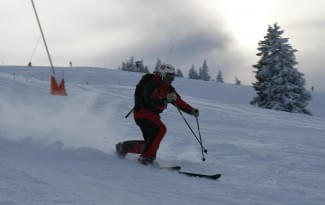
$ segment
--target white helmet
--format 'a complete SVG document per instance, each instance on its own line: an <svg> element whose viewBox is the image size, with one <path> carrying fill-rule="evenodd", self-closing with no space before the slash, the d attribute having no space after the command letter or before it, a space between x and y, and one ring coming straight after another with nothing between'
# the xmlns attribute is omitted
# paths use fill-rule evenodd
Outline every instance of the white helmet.
<svg viewBox="0 0 325 205"><path fill-rule="evenodd" d="M159 69L159 72L162 77L166 77L167 74L170 74L175 75L175 69L172 65L168 64L162 64Z"/></svg>

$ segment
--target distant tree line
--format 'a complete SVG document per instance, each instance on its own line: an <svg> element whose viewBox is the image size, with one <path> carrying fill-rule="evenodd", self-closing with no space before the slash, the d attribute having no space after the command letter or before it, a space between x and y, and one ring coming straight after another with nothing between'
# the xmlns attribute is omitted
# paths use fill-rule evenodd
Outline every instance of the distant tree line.
<svg viewBox="0 0 325 205"><path fill-rule="evenodd" d="M146 73L150 73L149 72L148 66L145 66L142 60L135 61L133 56L128 60L124 61L119 68L119 70L134 72Z"/></svg>
<svg viewBox="0 0 325 205"><path fill-rule="evenodd" d="M204 60L202 66L198 68L200 70L196 70L194 65L192 65L188 73L188 78L191 79L207 81L211 81L212 79L209 73L209 67L207 61L208 60ZM134 57L130 57L130 59L123 62L119 68L120 70L133 72L148 73L149 73L149 71L148 66L145 66L143 60L136 61L135 62ZM216 77L216 82L224 83L223 76L221 71L220 69ZM162 63L162 61L158 58L154 67L154 71L158 71ZM176 76L179 77L184 78L184 75L181 69L177 68L176 69ZM240 81L239 81L236 76L235 81L236 86L237 85L241 85Z"/></svg>

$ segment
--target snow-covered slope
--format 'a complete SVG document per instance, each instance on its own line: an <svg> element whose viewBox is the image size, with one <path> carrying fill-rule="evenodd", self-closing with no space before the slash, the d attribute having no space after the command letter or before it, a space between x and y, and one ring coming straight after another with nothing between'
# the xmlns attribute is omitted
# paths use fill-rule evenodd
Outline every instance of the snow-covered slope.
<svg viewBox="0 0 325 205"><path fill-rule="evenodd" d="M200 109L200 125L204 143L208 150L207 161L202 163L199 146L174 107L170 106L162 115L162 119L169 128L158 153L158 163L163 164L180 164L185 170L206 173L223 173L222 179L215 181L186 177L173 172L140 165L136 162L137 156L128 156L126 160L117 159L114 153L114 146L116 142L128 139L141 139L141 133L131 117L124 119L125 114L132 108L134 87L141 75L134 73L94 68L79 68L65 69L64 74L68 96L64 97L49 95L49 67L30 68L15 66L1 66L0 71L0 204L5 205L90 204L228 204L323 204L325 199L325 115L322 107L325 101L324 93L314 93L314 99L309 108L315 116L309 116L261 109L250 106L249 102L255 94L252 88L248 87L183 79L176 79L174 86L187 102ZM196 127L195 121L191 116L186 116L192 126ZM62 75L58 70L58 78Z"/></svg>

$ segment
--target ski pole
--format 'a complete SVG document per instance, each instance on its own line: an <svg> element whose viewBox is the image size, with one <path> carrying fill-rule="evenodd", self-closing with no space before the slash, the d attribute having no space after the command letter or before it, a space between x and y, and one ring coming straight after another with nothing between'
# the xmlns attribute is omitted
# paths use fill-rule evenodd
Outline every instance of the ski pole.
<svg viewBox="0 0 325 205"><path fill-rule="evenodd" d="M200 145L201 149L202 157L202 161L205 161L204 153L207 153L207 149L205 149L202 143L196 135L191 127L187 121L182 113L178 107L177 108L177 109L183 119L189 128L193 135L196 139Z"/></svg>
<svg viewBox="0 0 325 205"><path fill-rule="evenodd" d="M199 121L197 116L196 118L197 126L198 128L199 138L202 145L203 147L203 143L200 130ZM206 153L207 153L207 149L202 150Z"/></svg>
<svg viewBox="0 0 325 205"><path fill-rule="evenodd" d="M198 121L198 117L195 117L196 119L198 129L200 144L201 144L201 148L202 156L203 156L202 161L205 161L204 154L205 152L207 155L207 149L203 147L202 137L201 137L199 124Z"/></svg>

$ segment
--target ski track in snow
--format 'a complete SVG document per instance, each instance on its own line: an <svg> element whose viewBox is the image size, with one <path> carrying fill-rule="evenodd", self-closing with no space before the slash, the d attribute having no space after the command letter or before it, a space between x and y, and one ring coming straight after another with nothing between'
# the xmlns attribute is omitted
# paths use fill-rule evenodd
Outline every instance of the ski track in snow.
<svg viewBox="0 0 325 205"><path fill-rule="evenodd" d="M185 100L195 107L200 108L200 126L204 144L208 150L207 161L202 163L200 147L175 108L171 105L161 116L168 129L158 154L159 164L181 165L185 171L208 173L223 173L222 178L217 181L186 177L169 171L139 165L136 161L137 156L131 155L124 160L118 159L114 153L114 146L116 142L128 139L141 139L141 133L131 117L124 119L125 114L132 108L134 87L141 75L127 72L90 68L65 69L65 78L68 97L49 96L49 68L0 67L0 205L47 204L173 204L296 204L323 204L325 200L325 119L319 101L311 103L315 116L311 116L266 110L250 106L249 101L254 94L252 89L248 87L180 79L176 79L175 87ZM185 115L192 127L196 130L195 120L191 116ZM325 99L320 94L316 100Z"/></svg>

